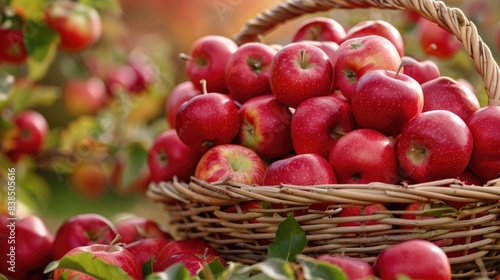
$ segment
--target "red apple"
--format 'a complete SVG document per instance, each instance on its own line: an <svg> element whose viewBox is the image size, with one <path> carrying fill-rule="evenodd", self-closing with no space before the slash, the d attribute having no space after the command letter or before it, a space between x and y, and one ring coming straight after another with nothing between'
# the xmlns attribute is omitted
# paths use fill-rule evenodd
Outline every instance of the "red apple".
<svg viewBox="0 0 500 280"><path fill-rule="evenodd" d="M306 41L304 40L319 41L328 41L333 42L339 44L343 40L346 35L346 32L342 24L331 18L323 17L312 17L314 18L307 19L302 22L297 29L292 39L293 42Z"/></svg>
<svg viewBox="0 0 500 280"><path fill-rule="evenodd" d="M313 97L302 102L296 109L292 117L291 128L291 137L294 149L297 154L312 153L318 154L327 159L334 144L341 136L355 128L355 124L350 104L335 97L330 96Z"/></svg>
<svg viewBox="0 0 500 280"><path fill-rule="evenodd" d="M92 245L93 244L110 244L117 234L116 228L110 220L100 214L92 213L85 213L72 216L67 220L63 222L61 226L57 230L53 243L52 252L53 257L57 260L64 256L67 252L76 247Z"/></svg>
<svg viewBox="0 0 500 280"><path fill-rule="evenodd" d="M98 259L110 265L120 267L132 280L141 280L143 277L141 266L136 257L129 251L121 246L112 243L108 245L102 244L95 244L84 246L80 246L72 249L65 254L65 256L73 256L84 253L90 253L93 255L93 259ZM53 280L72 279L80 279L85 280L96 279L85 273L69 269L55 268L53 276Z"/></svg>
<svg viewBox="0 0 500 280"><path fill-rule="evenodd" d="M215 35L207 35L198 39L192 44L189 55L181 55L181 58L186 59L186 68L187 74L190 80L198 90L202 91L203 89L200 83L201 80L207 80L207 92L214 92L227 93L227 88L225 82L225 69L230 57L238 48L235 42L226 37Z"/></svg>
<svg viewBox="0 0 500 280"><path fill-rule="evenodd" d="M120 241L126 244L134 242L140 240L150 238L157 238L172 239L171 235L156 222L148 218L144 217L137 216L137 217L126 218L115 223L116 228L118 233L122 237Z"/></svg>
<svg viewBox="0 0 500 280"><path fill-rule="evenodd" d="M26 60L28 56L27 50L24 41L23 32L20 30L15 30L1 29L0 27L0 65L3 62L14 64L23 64Z"/></svg>
<svg viewBox="0 0 500 280"><path fill-rule="evenodd" d="M244 146L232 144L222 144L214 147L208 150L199 161L195 173L195 177L209 182L213 182L230 178L231 181L249 185L261 185L266 170L266 166L260 157L252 150Z"/></svg>
<svg viewBox="0 0 500 280"><path fill-rule="evenodd" d="M462 44L453 34L447 31L441 27L437 24L426 19L422 17L417 21L415 28L417 39L424 53L428 55L434 56L438 58L443 59L449 58L456 54L461 48Z"/></svg>
<svg viewBox="0 0 500 280"><path fill-rule="evenodd" d="M316 154L311 153L307 154L301 154L288 157L272 162L268 167L263 180L263 185L270 186L276 186L282 184L288 184L308 186L323 184L336 184L337 180L334 171L326 159Z"/></svg>
<svg viewBox="0 0 500 280"><path fill-rule="evenodd" d="M170 129L158 135L155 139L153 145L148 152L148 165L151 176L151 180L155 182L170 181L176 176L180 180L185 181L189 181L189 177L193 175L199 160L201 157L201 153L197 152L184 144L178 136L176 130Z"/></svg>
<svg viewBox="0 0 500 280"><path fill-rule="evenodd" d="M64 84L62 99L65 109L71 114L77 116L88 114L95 114L105 105L107 97L105 84L100 78L94 77L86 79L71 79L67 80L65 86Z"/></svg>
<svg viewBox="0 0 500 280"><path fill-rule="evenodd" d="M13 122L14 125L8 134L8 136L3 144L8 156L16 163L23 155L35 155L39 153L42 148L49 131L48 123L43 115L36 111L32 110L25 110L14 115Z"/></svg>
<svg viewBox="0 0 500 280"><path fill-rule="evenodd" d="M398 279L398 275L403 275L411 279L451 280L451 267L448 258L441 248L429 241L416 239L402 242L391 247L383 251L377 258L374 264L374 269L377 276L385 280L394 280Z"/></svg>
<svg viewBox="0 0 500 280"><path fill-rule="evenodd" d="M367 73L359 78L355 91L351 94L351 107L354 118L359 127L364 128L368 128L376 130L387 136L395 136L401 133L405 124L411 119L421 113L424 106L424 97L422 89L419 83L414 79L402 73L386 70L375 69Z"/></svg>
<svg viewBox="0 0 500 280"><path fill-rule="evenodd" d="M292 113L289 108L277 100L275 96L271 95L263 95L251 99L242 104L239 110L240 120L240 127L236 142L241 145L250 148L263 158L278 158L289 154L292 150L292 142L290 126L291 126Z"/></svg>
<svg viewBox="0 0 500 280"><path fill-rule="evenodd" d="M388 22L384 20L364 20L351 27L347 30L346 35L343 41L353 38L366 36L371 35L377 35L385 38L389 40L396 48L401 58L404 54L404 42L401 34L395 26Z"/></svg>
<svg viewBox="0 0 500 280"><path fill-rule="evenodd" d="M157 260L158 255L160 252L167 244L171 242L171 240L166 238L158 237L148 237L150 238L141 239L124 245L124 248L131 252L136 258L141 266L142 266L151 260L151 263L154 264Z"/></svg>
<svg viewBox="0 0 500 280"><path fill-rule="evenodd" d="M403 59L404 63L403 70L404 74L409 76L416 80L418 83L422 84L426 82L437 78L441 76L440 70L437 64L433 61L428 59L422 60L418 60L412 57L408 56L404 56Z"/></svg>
<svg viewBox="0 0 500 280"><path fill-rule="evenodd" d="M203 152L217 145L231 143L238 133L240 123L238 109L233 100L225 94L217 93L205 93L194 97L180 106L177 112L175 120L175 129L181 141L189 147L197 151Z"/></svg>
<svg viewBox="0 0 500 280"><path fill-rule="evenodd" d="M434 110L432 111L424 112L409 121L401 134L398 144L397 150L399 162L402 169L407 175L417 183L448 178L455 178L465 170L471 156L473 145L473 141L471 132L463 120L455 114L449 111L443 110Z"/></svg>
<svg viewBox="0 0 500 280"><path fill-rule="evenodd" d="M51 250L54 238L42 220L37 216L31 215L20 219L5 215L0 215L1 228L0 229L0 252L2 255L2 261L0 264L0 273L12 279L30 279L33 274L39 275L40 279L43 277L40 272L53 260Z"/></svg>
<svg viewBox="0 0 500 280"><path fill-rule="evenodd" d="M336 53L340 45L332 41L321 41L303 40L302 42L308 43L320 48L321 49L326 53L329 58L332 65L333 67L333 64L336 60Z"/></svg>
<svg viewBox="0 0 500 280"><path fill-rule="evenodd" d="M398 166L396 150L393 142L386 136L372 129L357 129L347 133L336 142L331 150L329 157L329 161L336 175L339 183L364 184L374 182L393 183L397 183L398 179Z"/></svg>
<svg viewBox="0 0 500 280"><path fill-rule="evenodd" d="M138 80L138 76L137 73L131 66L123 64L114 66L110 69L106 76L104 80L107 92L110 97L115 96L121 91L128 93L133 92L133 88L136 84Z"/></svg>
<svg viewBox="0 0 500 280"><path fill-rule="evenodd" d="M401 62L401 58L395 46L390 41L383 37L376 35L370 35L362 37L352 38L341 43L337 52L337 59L334 66L334 81L337 89L349 100L357 85L358 80L369 71L377 69L397 71Z"/></svg>
<svg viewBox="0 0 500 280"><path fill-rule="evenodd" d="M230 205L222 209L225 213L245 213L254 212L252 211L258 212L259 210L272 208L272 207L271 203L265 201L257 200L252 200L248 201L245 201L240 203L236 205ZM247 221L250 223L256 223L260 222L256 219L252 219ZM232 222L238 223L242 223L244 222L240 220L236 220Z"/></svg>
<svg viewBox="0 0 500 280"><path fill-rule="evenodd" d="M431 204L424 202L415 202L407 205L404 210L408 212L401 215L402 220L403 219L414 220L422 220L435 219L441 216L443 214L439 212L429 212L421 214L411 213L412 212L417 211L421 211L425 210L432 209L432 204ZM402 225L399 227L402 229L409 229L422 228L418 226Z"/></svg>
<svg viewBox="0 0 500 280"><path fill-rule="evenodd" d="M332 86L332 75L333 73L332 64L327 54L319 48L305 42L297 42L288 44L278 51L275 56L271 65L270 82L272 92L280 102L288 106L295 108L303 101L309 98L317 96L325 96L329 94Z"/></svg>
<svg viewBox="0 0 500 280"><path fill-rule="evenodd" d="M500 107L491 105L482 108L473 113L467 120L466 123L472 133L473 143L473 149L469 164L469 168L478 176L486 180L490 180L499 177L500 173Z"/></svg>
<svg viewBox="0 0 500 280"><path fill-rule="evenodd" d="M132 51L129 56L126 64L131 67L136 74L136 78L135 83L131 88L131 92L136 93L140 93L149 90L151 86L159 80L159 69L157 65L149 57L144 54L137 51Z"/></svg>
<svg viewBox="0 0 500 280"><path fill-rule="evenodd" d="M262 43L254 42L250 42L242 45L231 55L227 63L225 71L225 83L232 98L237 102L242 103L254 97L271 93L270 82L269 83L270 68L273 58L277 51L272 47Z"/></svg>
<svg viewBox="0 0 500 280"><path fill-rule="evenodd" d="M83 198L90 200L96 200L102 197L108 190L109 185L107 175L104 170L103 166L92 162L83 162L75 166L68 176L70 188L77 194Z"/></svg>
<svg viewBox="0 0 500 280"><path fill-rule="evenodd" d="M168 96L165 106L165 110L167 117L167 121L170 127L171 128L175 128L175 117L177 113L179 107L185 102L189 100L193 97L201 94L201 91L197 90L191 81L186 81L180 83L174 87Z"/></svg>
<svg viewBox="0 0 500 280"><path fill-rule="evenodd" d="M453 112L465 121L469 118L470 115L481 107L477 97L474 92L457 81L449 77L442 76L422 84L422 88L425 102L424 101L423 112L434 110L447 110Z"/></svg>
<svg viewBox="0 0 500 280"><path fill-rule="evenodd" d="M65 0L55 2L48 6L47 11L47 17L48 23L60 36L60 48L65 51L70 52L79 52L84 50L96 43L101 36L102 30L102 22L98 11L94 8L83 3Z"/></svg>
<svg viewBox="0 0 500 280"><path fill-rule="evenodd" d="M157 257L157 261L153 264L153 272L158 272L163 271L173 264L182 263L186 266L192 275L196 275L202 266L213 261L218 258L221 264L225 267L226 262L213 247L202 239L184 239L170 242L170 243L163 247Z"/></svg>
<svg viewBox="0 0 500 280"><path fill-rule="evenodd" d="M362 207L349 207L343 208L341 212L340 212L334 217L344 218L351 217L368 216L372 215L377 214L377 211L388 211L387 207L380 203L376 203ZM371 226L381 224L375 220L366 219L363 221L350 221L342 222L337 225L339 227L358 227L363 225L366 226Z"/></svg>
<svg viewBox="0 0 500 280"><path fill-rule="evenodd" d="M346 275L348 279L367 279L374 278L375 276L373 269L370 263L360 258L351 257L347 256L333 255L324 254L317 257L316 259L319 261L323 261L337 266L341 268Z"/></svg>

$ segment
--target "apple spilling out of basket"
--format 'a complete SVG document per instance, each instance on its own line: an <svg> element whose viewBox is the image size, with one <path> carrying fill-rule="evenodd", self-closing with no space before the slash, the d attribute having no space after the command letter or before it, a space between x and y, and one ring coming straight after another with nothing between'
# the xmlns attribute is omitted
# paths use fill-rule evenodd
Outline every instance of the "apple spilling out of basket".
<svg viewBox="0 0 500 280"><path fill-rule="evenodd" d="M314 17L303 21L289 44L279 45L251 42L238 45L231 39L213 35L203 37L194 42L189 53L180 55L185 60L188 81L178 84L172 91L166 103L167 119L170 129L158 135L149 153L148 162L153 181L157 183L177 179L187 182L193 177L208 182L229 181L249 186L278 186L282 185L311 186L338 184L369 184L374 182L401 186L453 178L467 186L484 186L497 184L500 171L500 107L492 104L482 106L472 85L467 79L457 79L442 75L435 60L419 60L405 54L404 40L396 27L383 20L366 20L347 29L332 18ZM461 44L452 33L421 17L416 24L417 39L426 55L447 59L459 51ZM337 213L337 217L360 216L359 210L346 209ZM260 201L250 201L238 211L264 207ZM365 211L387 210L387 205L379 203L365 207ZM468 202L444 201L447 206L456 209L466 206ZM406 205L406 210L423 210L425 202ZM455 253L468 254L474 250L447 253L448 257L456 257ZM326 211L331 205L317 206ZM266 207L281 207L267 202ZM415 219L416 215L407 214L406 218ZM456 238L452 242L465 242ZM230 206L224 210L230 212Z"/></svg>

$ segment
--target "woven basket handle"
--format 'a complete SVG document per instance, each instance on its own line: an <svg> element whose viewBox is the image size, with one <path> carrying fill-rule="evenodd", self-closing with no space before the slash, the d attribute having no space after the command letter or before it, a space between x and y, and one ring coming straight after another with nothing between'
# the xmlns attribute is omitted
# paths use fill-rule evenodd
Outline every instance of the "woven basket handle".
<svg viewBox="0 0 500 280"><path fill-rule="evenodd" d="M453 34L461 41L467 52L473 60L475 65L476 70L482 78L488 95L489 105L500 106L500 70L498 65L494 59L490 49L483 41L479 35L476 27L464 14L460 9L447 7L445 3L441 1L431 0L315 0L286 0L264 11L246 23L240 31L232 38L238 45L252 41L258 41L259 37L271 32L278 25L307 13L311 13L336 9L371 8L376 8L396 10L406 10L413 11L425 18L436 23L440 26Z"/></svg>

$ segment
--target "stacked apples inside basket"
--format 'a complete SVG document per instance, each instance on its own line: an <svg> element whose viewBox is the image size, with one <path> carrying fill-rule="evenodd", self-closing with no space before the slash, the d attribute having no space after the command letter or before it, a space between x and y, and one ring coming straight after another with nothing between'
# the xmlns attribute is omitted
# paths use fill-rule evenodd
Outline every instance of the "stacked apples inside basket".
<svg viewBox="0 0 500 280"><path fill-rule="evenodd" d="M282 184L309 186L324 184L366 184L374 182L398 185L424 183L453 177L469 185L483 186L500 175L500 106L481 105L471 81L442 75L435 59L418 59L405 52L404 40L396 27L383 20L368 20L347 28L331 18L315 17L303 21L289 43L281 45L251 42L238 45L229 38L213 35L203 37L194 42L190 51L180 56L185 60L188 80L175 86L166 103L167 119L170 129L158 135L149 153L148 162L154 182L178 180L188 182L192 176L210 182L228 180L250 186L276 186ZM416 40L430 58L447 59L460 50L461 42L436 24L420 19L416 26ZM449 206L459 209L466 204L451 201ZM386 206L378 204L374 208Z"/></svg>

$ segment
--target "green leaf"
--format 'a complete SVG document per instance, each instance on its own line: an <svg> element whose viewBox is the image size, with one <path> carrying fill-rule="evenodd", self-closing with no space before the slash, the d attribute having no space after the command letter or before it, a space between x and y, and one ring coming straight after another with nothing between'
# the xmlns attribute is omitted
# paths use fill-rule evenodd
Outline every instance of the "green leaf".
<svg viewBox="0 0 500 280"><path fill-rule="evenodd" d="M150 259L141 266L143 276L144 275L148 275L152 273L153 271L153 262L152 258L148 258Z"/></svg>
<svg viewBox="0 0 500 280"><path fill-rule="evenodd" d="M248 280L250 276L250 271L248 271L248 266L244 266L243 264L235 262L229 262L228 265L219 277L219 279L223 279L242 280Z"/></svg>
<svg viewBox="0 0 500 280"><path fill-rule="evenodd" d="M21 8L25 13L26 18L30 20L40 20L43 18L46 5L47 5L50 0L11 0L10 2L10 6L13 7L17 8Z"/></svg>
<svg viewBox="0 0 500 280"><path fill-rule="evenodd" d="M267 258L279 258L286 261L295 261L295 256L301 253L306 246L307 240L305 232L300 226L295 219L292 212L292 214L279 224L276 233L276 237L274 241L269 245L268 249Z"/></svg>
<svg viewBox="0 0 500 280"><path fill-rule="evenodd" d="M279 280L285 280L294 279L294 272L291 263L282 259L272 259L272 258L258 264L259 269L266 275L272 279Z"/></svg>
<svg viewBox="0 0 500 280"><path fill-rule="evenodd" d="M336 265L321 261L318 261L313 258L304 256L304 255L297 256L298 262L302 265L304 278L307 280L325 279L338 280L348 280L347 276L341 268Z"/></svg>
<svg viewBox="0 0 500 280"><path fill-rule="evenodd" d="M147 161L148 151L146 147L140 143L136 142L129 144L126 148L125 153L126 151L126 159L124 169L121 180L123 186L128 186L132 184L136 180L140 174Z"/></svg>
<svg viewBox="0 0 500 280"><path fill-rule="evenodd" d="M65 256L61 259L57 268L72 269L89 275L95 278L100 279L117 279L130 280L132 279L121 267L107 263L100 259L95 257L95 255L89 252L83 252L73 255L69 256Z"/></svg>
<svg viewBox="0 0 500 280"><path fill-rule="evenodd" d="M57 53L60 38L57 32L42 22L30 21L28 26L24 34L24 39L29 56L27 61L28 67L28 77L32 80L38 80L44 77L55 58Z"/></svg>
<svg viewBox="0 0 500 280"><path fill-rule="evenodd" d="M192 277L190 274L189 270L181 263L177 263L167 268L165 271L161 272L153 273L146 276L144 280L165 280L169 279L182 280L192 280L196 279L196 277Z"/></svg>
<svg viewBox="0 0 500 280"><path fill-rule="evenodd" d="M219 258L217 258L211 262L203 269L198 273L198 277L201 279L211 279L218 278L224 272L225 268L220 262ZM206 274L209 273L209 275Z"/></svg>
<svg viewBox="0 0 500 280"><path fill-rule="evenodd" d="M59 260L55 260L55 261L50 262L44 269L43 273L46 274L52 272L58 267L60 262Z"/></svg>

